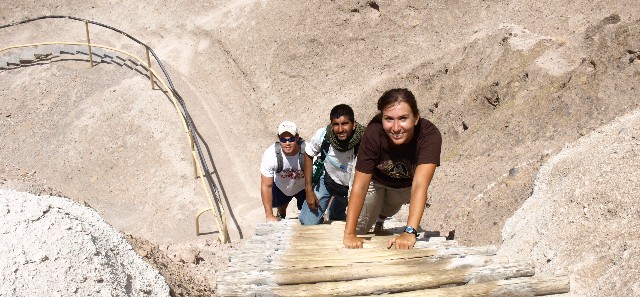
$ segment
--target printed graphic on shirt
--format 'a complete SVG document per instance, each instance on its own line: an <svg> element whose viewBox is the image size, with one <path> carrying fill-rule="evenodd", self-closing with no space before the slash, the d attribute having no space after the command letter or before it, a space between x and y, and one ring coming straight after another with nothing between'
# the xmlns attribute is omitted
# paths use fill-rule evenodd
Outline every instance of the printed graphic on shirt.
<svg viewBox="0 0 640 297"><path fill-rule="evenodd" d="M288 178L294 180L304 179L304 172L299 170L285 169L284 170L280 172L280 177L283 178Z"/></svg>
<svg viewBox="0 0 640 297"><path fill-rule="evenodd" d="M392 178L412 178L415 168L408 160L403 160L394 162L393 160L388 160L381 163L377 166L378 170L384 174Z"/></svg>

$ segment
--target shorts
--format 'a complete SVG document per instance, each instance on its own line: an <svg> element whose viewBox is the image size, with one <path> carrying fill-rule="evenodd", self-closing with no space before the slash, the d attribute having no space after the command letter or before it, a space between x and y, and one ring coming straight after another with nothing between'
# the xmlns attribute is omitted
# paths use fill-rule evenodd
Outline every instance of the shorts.
<svg viewBox="0 0 640 297"><path fill-rule="evenodd" d="M288 205L294 197L297 199L297 206L298 210L301 210L304 201L306 201L306 193L305 188L296 194L292 196L287 196L274 184L272 187L272 207L276 208L279 207Z"/></svg>

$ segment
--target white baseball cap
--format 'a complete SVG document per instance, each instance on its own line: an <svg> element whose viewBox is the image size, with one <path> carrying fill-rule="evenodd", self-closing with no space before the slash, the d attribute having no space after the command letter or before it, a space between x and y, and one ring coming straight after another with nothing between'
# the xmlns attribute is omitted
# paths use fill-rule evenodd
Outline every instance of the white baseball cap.
<svg viewBox="0 0 640 297"><path fill-rule="evenodd" d="M297 127L295 123L290 121L284 121L280 123L278 127L278 135L280 135L286 132L288 132L295 136L296 134L297 136L298 132Z"/></svg>

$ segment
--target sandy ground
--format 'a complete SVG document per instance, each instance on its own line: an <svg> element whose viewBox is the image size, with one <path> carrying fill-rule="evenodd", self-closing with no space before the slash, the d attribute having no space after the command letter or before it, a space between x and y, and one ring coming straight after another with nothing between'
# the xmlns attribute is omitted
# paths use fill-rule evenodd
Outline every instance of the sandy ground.
<svg viewBox="0 0 640 297"><path fill-rule="evenodd" d="M276 124L285 119L297 121L305 138L326 122L326 114L336 103L349 103L356 111L356 119L365 123L375 112L375 99L390 87L408 87L418 96L421 114L435 123L444 134L443 160L430 189L430 206L420 224L424 230L454 233L463 244L504 244L504 253L534 260L539 273L571 275L573 296L621 296L638 291L637 277L633 277L634 257L638 252L637 211L637 182L632 175L638 163L638 138L633 125L640 95L640 12L635 1L470 1L463 3L435 3L419 1L357 1L288 3L283 1L141 2L135 4L110 2L36 3L20 1L0 3L0 23L4 24L28 17L56 14L86 18L122 29L155 49L194 118L212 173L220 178L233 244L218 245L215 225L209 213L202 218L204 235L195 236L195 213L208 206L198 181L194 179L190 151L178 115L164 92L151 89L145 71L131 62L101 63L91 69L84 55L67 55L0 70L0 188L65 197L92 207L165 277L174 294L213 293L216 273L224 273L226 251L252 234L255 225L264 220L259 197L259 157L274 139ZM85 41L83 23L53 20L0 30L0 47L42 41ZM93 42L121 48L143 57L142 49L118 34L91 27ZM0 52L2 58L15 53Z"/></svg>

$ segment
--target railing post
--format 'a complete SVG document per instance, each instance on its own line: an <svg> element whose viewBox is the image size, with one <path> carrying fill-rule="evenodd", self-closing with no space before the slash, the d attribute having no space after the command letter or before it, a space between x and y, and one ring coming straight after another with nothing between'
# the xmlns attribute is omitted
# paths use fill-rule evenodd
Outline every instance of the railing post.
<svg viewBox="0 0 640 297"><path fill-rule="evenodd" d="M222 232L224 235L223 239L221 239L222 244L223 243L227 243L230 242L230 239L227 227L227 221L226 216L224 212L224 209L222 209L222 215L221 213L222 219Z"/></svg>
<svg viewBox="0 0 640 297"><path fill-rule="evenodd" d="M89 56L90 64L92 68L94 65L92 57L92 49L90 39L89 30L88 21L84 21L85 25L85 26L87 41Z"/></svg>
<svg viewBox="0 0 640 297"><path fill-rule="evenodd" d="M195 141L193 133L189 132L190 148L191 146L192 153L192 157L194 172L194 179L199 179L198 170L199 169L197 165L195 145ZM204 172L202 172L202 176L204 179Z"/></svg>
<svg viewBox="0 0 640 297"><path fill-rule="evenodd" d="M182 123L188 136L189 143L192 153L192 159L194 167L194 173L195 179L201 178L202 186L205 193L209 201L209 208L206 210L212 210L219 232L219 238L222 243L230 242L229 234L227 226L227 220L223 204L212 196L218 194L214 183L211 178L206 178L206 174L210 174L210 172L205 172L206 161L199 150L196 152L197 136L191 133L191 128L195 133L195 129L186 117L186 107L182 110L174 92L172 83L162 63L154 56L158 65L162 70L166 79L171 87L169 87L162 77L158 76L158 85L159 89L166 89L171 100L178 113L182 118ZM89 30L89 21L76 18L72 18L75 20L85 22L86 43L76 42L49 42L12 46L4 48L0 48L0 52L11 49L32 46L58 44L62 44L78 46L86 45L88 47L90 66L94 66L92 47ZM150 80L152 85L152 89L155 90L154 70L151 67L150 53L153 50L136 39L121 31L104 25L99 23L91 22L93 24L110 29L125 35L136 42L145 46L147 55L147 62ZM110 50L121 53L133 58L141 65L144 63L143 59L120 49L104 45L97 44L96 47ZM41 18L18 22L4 26L0 26L0 29L10 26L37 20ZM199 234L199 223L197 220L201 213L196 216L196 230ZM56 17L60 16L47 16L43 18ZM215 193L210 192L214 189ZM181 100L180 103L185 104Z"/></svg>
<svg viewBox="0 0 640 297"><path fill-rule="evenodd" d="M147 64L149 76L151 84L151 87L153 91L154 89L154 83L153 74L151 70L151 63L149 49L148 47L144 47L146 48L146 54L148 65Z"/></svg>
<svg viewBox="0 0 640 297"><path fill-rule="evenodd" d="M198 173L197 162L195 157L192 152L192 158L194 170L194 179L198 179L199 177Z"/></svg>

